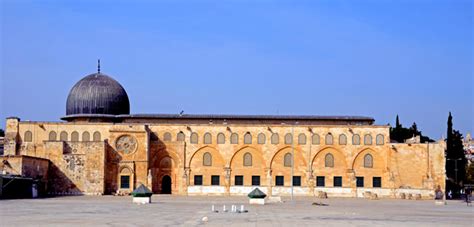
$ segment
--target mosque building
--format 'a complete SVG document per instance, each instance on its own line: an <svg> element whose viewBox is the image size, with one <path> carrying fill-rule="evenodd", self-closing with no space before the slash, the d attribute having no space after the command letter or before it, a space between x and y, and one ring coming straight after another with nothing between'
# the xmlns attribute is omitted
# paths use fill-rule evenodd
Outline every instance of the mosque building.
<svg viewBox="0 0 474 227"><path fill-rule="evenodd" d="M7 117L3 161L3 174L17 174L38 179L42 182L41 190L49 194L81 194L94 195L127 193L142 184L146 185L155 193L185 195L245 195L256 187L270 195L296 195L313 196L324 191L328 196L345 197L360 197L369 192L382 197L398 197L402 194L415 194L425 198L432 198L437 187L444 189L445 183L444 153L445 145L443 141L432 143L391 143L388 125L375 125L372 117L350 116L241 115L159 114L131 114L129 98L124 88L113 78L99 72L84 77L73 86L67 98L66 115L59 122L22 121L17 117Z"/></svg>

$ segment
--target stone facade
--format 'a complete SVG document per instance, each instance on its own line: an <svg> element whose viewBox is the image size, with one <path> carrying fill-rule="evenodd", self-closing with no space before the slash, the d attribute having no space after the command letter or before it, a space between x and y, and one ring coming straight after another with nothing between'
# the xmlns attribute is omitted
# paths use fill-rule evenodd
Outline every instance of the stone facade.
<svg viewBox="0 0 474 227"><path fill-rule="evenodd" d="M155 193L169 193L183 195L217 194L222 195L245 195L257 186L268 195L290 195L293 171L293 194L298 195L316 195L323 190L330 196L363 197L365 192L375 193L380 197L399 197L400 193L419 195L430 199L439 185L443 189L445 183L444 156L445 142L422 144L389 143L389 127L369 124L354 124L340 120L328 123L309 119L299 119L299 124L287 124L292 121L242 119L238 120L200 119L172 119L137 117L114 122L79 119L68 122L24 122L17 118L7 118L5 141L5 157L15 155L37 157L50 161L48 175L48 191L55 194L109 194L122 191L129 192L140 184L145 184Z"/></svg>

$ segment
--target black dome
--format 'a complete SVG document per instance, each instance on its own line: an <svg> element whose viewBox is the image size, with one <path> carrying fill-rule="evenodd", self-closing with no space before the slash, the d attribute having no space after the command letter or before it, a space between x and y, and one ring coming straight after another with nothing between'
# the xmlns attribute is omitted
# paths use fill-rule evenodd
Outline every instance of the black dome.
<svg viewBox="0 0 474 227"><path fill-rule="evenodd" d="M124 114L130 114L130 106L128 96L124 88L114 79L104 74L98 73L97 73L86 76L74 85L69 94L67 100L66 115L80 115L85 114L89 115L94 114L117 115Z"/></svg>

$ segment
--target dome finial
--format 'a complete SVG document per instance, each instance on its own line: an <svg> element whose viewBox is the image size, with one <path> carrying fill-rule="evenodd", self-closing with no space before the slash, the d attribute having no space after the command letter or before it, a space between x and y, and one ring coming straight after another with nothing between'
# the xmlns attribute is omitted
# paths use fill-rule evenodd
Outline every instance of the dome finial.
<svg viewBox="0 0 474 227"><path fill-rule="evenodd" d="M98 59L98 68L97 69L99 75L100 73L100 59Z"/></svg>

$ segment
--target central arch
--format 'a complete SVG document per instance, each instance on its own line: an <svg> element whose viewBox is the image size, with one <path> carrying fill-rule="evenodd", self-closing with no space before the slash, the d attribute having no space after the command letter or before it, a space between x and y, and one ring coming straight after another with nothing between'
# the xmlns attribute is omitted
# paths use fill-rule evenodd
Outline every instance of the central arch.
<svg viewBox="0 0 474 227"><path fill-rule="evenodd" d="M266 185L267 180L266 173L265 168L266 170L265 160L261 151L250 146L245 146L234 153L230 161L231 175L231 186L261 186ZM236 176L241 177L241 184L236 184ZM252 185L256 183L259 185Z"/></svg>

